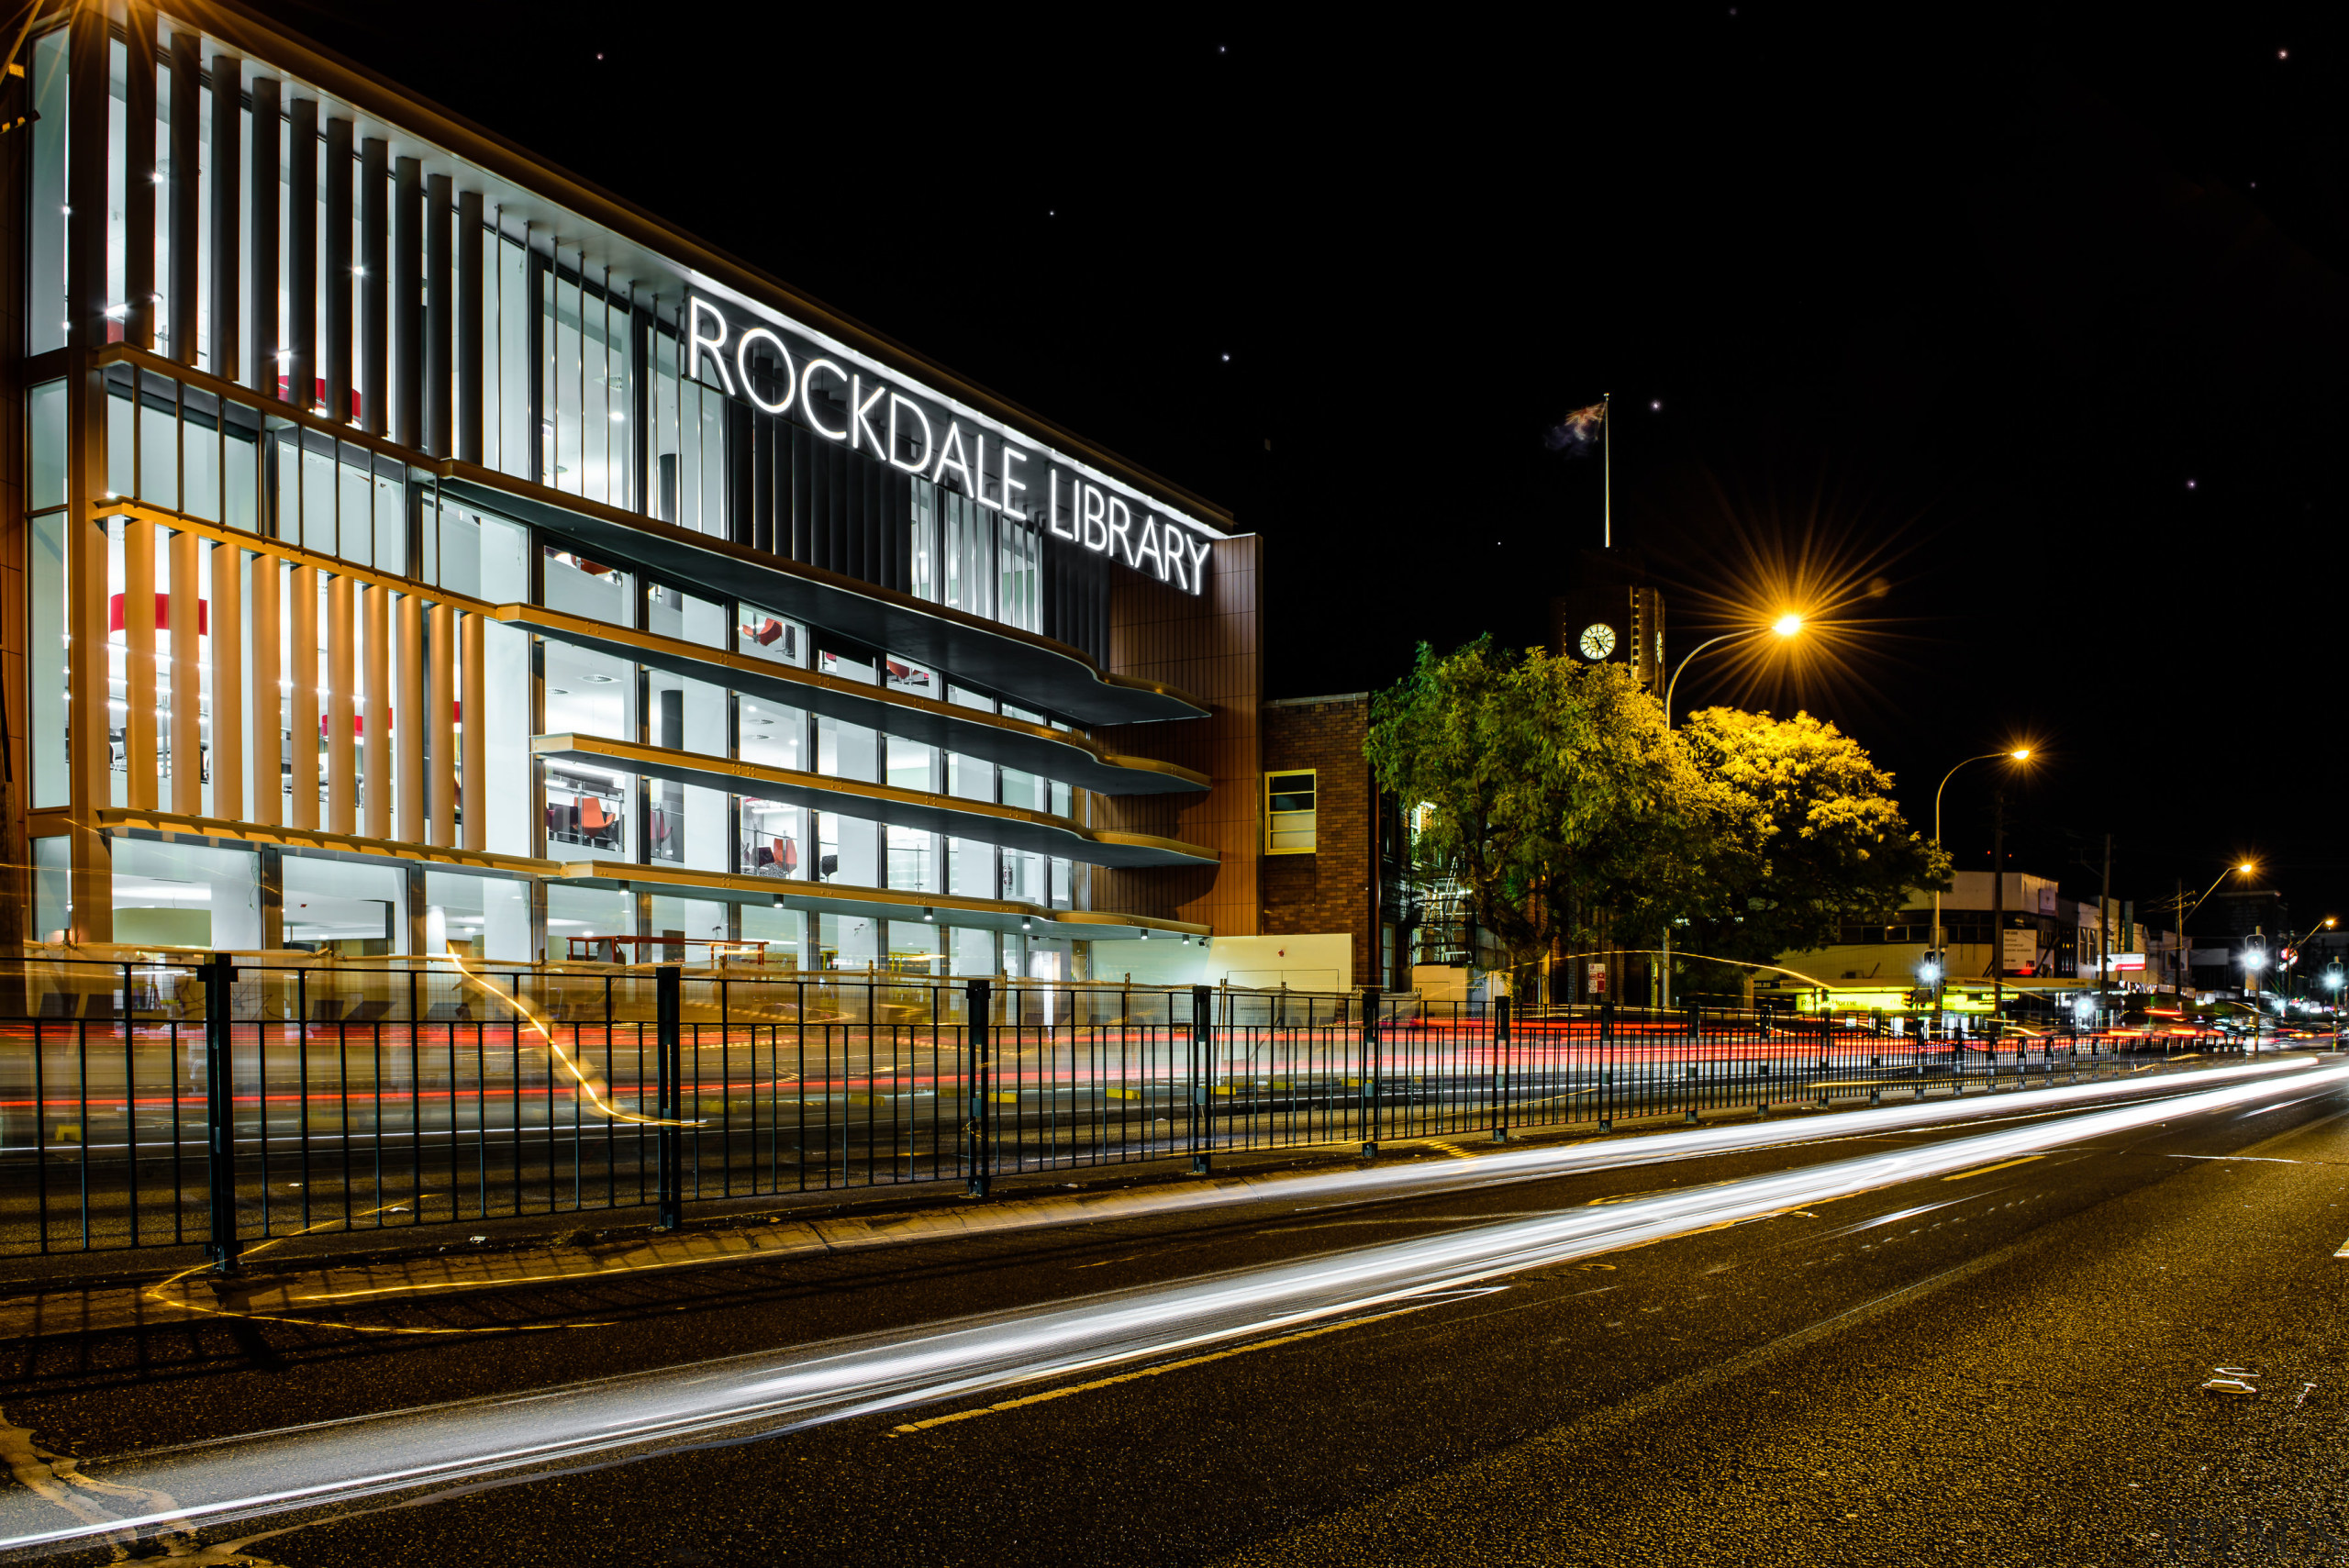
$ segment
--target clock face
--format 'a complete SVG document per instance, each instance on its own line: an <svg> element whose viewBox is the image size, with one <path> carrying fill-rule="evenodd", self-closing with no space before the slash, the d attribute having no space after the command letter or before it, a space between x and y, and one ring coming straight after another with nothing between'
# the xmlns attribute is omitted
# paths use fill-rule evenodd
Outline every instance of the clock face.
<svg viewBox="0 0 2349 1568"><path fill-rule="evenodd" d="M1615 650L1617 639L1614 628L1604 623L1594 623L1584 629L1580 635L1578 645L1580 651L1586 659L1600 660L1608 658Z"/></svg>

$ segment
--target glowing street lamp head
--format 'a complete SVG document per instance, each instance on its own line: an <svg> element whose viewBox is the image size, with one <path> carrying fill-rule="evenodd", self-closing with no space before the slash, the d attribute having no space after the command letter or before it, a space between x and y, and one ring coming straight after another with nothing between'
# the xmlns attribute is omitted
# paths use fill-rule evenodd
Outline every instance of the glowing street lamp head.
<svg viewBox="0 0 2349 1568"><path fill-rule="evenodd" d="M2028 761L2032 755L2030 748L2021 748L2009 752L2009 757L2017 761Z"/></svg>
<svg viewBox="0 0 2349 1568"><path fill-rule="evenodd" d="M2237 873L2246 874L2250 873L2255 870L2255 862L2246 862L2233 868Z"/></svg>
<svg viewBox="0 0 2349 1568"><path fill-rule="evenodd" d="M1940 964L1929 960L1920 965L1917 972L1918 977L1921 984L1931 985L1938 983L1943 975L1943 970Z"/></svg>
<svg viewBox="0 0 2349 1568"><path fill-rule="evenodd" d="M1798 614L1789 612L1783 615L1773 623L1772 629L1778 637L1789 639L1798 634L1803 627L1803 619Z"/></svg>

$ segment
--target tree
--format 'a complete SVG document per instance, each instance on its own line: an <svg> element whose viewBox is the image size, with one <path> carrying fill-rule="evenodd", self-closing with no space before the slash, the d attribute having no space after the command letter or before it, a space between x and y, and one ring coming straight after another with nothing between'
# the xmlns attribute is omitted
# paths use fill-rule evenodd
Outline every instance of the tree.
<svg viewBox="0 0 2349 1568"><path fill-rule="evenodd" d="M1846 917L1877 917L1904 905L1911 890L1947 886L1949 860L1944 852L1909 829L1890 793L1894 781L1853 738L1802 711L1789 719L1715 706L1689 715L1680 733L1696 767L1727 796L1731 815L1707 896L1689 911L1695 929L1687 947L1726 959L1763 960L1833 942Z"/></svg>
<svg viewBox="0 0 2349 1568"><path fill-rule="evenodd" d="M1728 797L1698 773L1665 723L1661 706L1620 664L1585 665L1532 648L1515 655L1496 651L1486 637L1442 657L1422 643L1409 677L1375 698L1365 751L1382 787L1411 805L1427 806L1414 851L1422 872L1457 878L1468 893L1475 918L1518 963L1546 954L1554 940L1589 935L1585 911L1603 909L1648 926L1698 900L1729 808Z"/></svg>

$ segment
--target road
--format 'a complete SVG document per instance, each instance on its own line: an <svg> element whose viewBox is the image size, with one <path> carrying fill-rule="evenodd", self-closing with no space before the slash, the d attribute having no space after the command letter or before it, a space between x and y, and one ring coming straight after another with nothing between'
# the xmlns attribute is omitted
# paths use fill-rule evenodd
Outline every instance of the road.
<svg viewBox="0 0 2349 1568"><path fill-rule="evenodd" d="M2110 1562L2225 1560L2221 1548L2333 1562L2349 1550L2349 1368L2337 1330L2349 1198L2349 1064L2321 1062L1764 1126L1751 1147L1731 1128L1601 1144L1505 1148L1466 1143L1375 1184L1328 1172L1283 1198L872 1252L355 1309L338 1326L232 1319L8 1346L0 1395L18 1489L0 1494L0 1536L29 1556L35 1537L157 1512L211 1507L203 1540L286 1566L394 1562ZM2251 1396L2201 1392L2217 1367L2243 1368ZM73 1488L32 1447L116 1489ZM85 1533L59 1560L109 1560Z"/></svg>

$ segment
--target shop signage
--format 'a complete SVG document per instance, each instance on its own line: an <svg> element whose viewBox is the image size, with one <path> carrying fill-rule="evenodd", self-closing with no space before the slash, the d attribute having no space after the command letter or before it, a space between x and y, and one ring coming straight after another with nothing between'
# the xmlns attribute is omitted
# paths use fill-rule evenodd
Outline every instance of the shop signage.
<svg viewBox="0 0 2349 1568"><path fill-rule="evenodd" d="M688 296L685 327L686 374L746 400L768 415L787 416L818 436L981 499L1072 544L1193 594L1203 592L1213 536L1187 517L996 422L907 383L848 350L698 295Z"/></svg>

